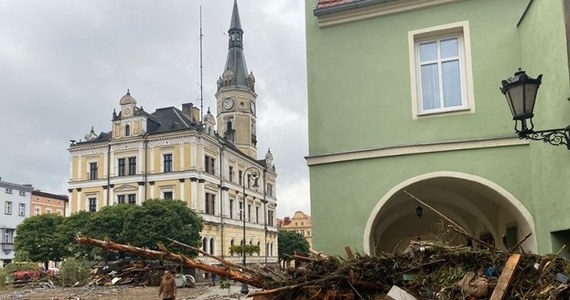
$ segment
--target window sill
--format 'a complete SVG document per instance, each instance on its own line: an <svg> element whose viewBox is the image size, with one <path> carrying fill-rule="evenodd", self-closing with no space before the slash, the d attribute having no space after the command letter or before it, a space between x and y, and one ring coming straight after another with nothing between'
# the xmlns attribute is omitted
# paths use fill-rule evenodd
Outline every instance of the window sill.
<svg viewBox="0 0 570 300"><path fill-rule="evenodd" d="M414 119L420 119L434 117L451 116L455 115L473 113L474 111L473 109L464 107L462 108L456 108L452 109L440 110L424 112L419 112L416 114Z"/></svg>

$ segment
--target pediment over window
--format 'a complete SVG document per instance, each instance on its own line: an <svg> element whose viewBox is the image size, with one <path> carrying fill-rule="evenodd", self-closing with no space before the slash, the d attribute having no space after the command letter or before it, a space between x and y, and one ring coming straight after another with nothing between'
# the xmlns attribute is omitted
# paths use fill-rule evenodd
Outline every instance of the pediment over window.
<svg viewBox="0 0 570 300"><path fill-rule="evenodd" d="M114 189L114 192L124 192L133 191L137 191L138 189L137 185L124 184Z"/></svg>

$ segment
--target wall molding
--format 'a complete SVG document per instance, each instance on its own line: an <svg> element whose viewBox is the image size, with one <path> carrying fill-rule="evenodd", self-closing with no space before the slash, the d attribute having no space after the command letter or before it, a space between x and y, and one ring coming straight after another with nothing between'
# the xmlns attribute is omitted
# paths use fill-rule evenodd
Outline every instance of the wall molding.
<svg viewBox="0 0 570 300"><path fill-rule="evenodd" d="M478 149L517 146L526 146L531 143L527 140L521 140L517 137L504 137L500 138L496 138L456 141L424 144L408 145L380 148L368 149L364 150L326 154L305 157L307 161L307 165L310 166L358 160L378 158L420 154L453 151Z"/></svg>

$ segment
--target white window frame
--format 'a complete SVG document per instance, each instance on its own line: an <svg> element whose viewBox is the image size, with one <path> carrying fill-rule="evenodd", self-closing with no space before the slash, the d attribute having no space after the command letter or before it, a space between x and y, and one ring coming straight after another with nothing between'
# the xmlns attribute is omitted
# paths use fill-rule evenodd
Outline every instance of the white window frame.
<svg viewBox="0 0 570 300"><path fill-rule="evenodd" d="M7 215L11 215L13 210L12 203L12 201L5 201L5 214Z"/></svg>
<svg viewBox="0 0 570 300"><path fill-rule="evenodd" d="M34 215L36 215L36 216L41 214L41 207L39 205L35 205L34 208Z"/></svg>
<svg viewBox="0 0 570 300"><path fill-rule="evenodd" d="M26 206L26 204L24 203L19 203L19 210L18 215L21 216L25 216Z"/></svg>
<svg viewBox="0 0 570 300"><path fill-rule="evenodd" d="M458 22L410 31L408 33L409 58L412 107L412 118L415 119L438 116L446 116L459 114L474 113L475 109L472 69L469 22L467 21ZM436 40L444 40L448 38L458 37L459 51L460 69L462 84L462 105L454 107L446 108L434 109L426 111L421 110L422 101L421 96L421 80L419 74L419 44L427 41Z"/></svg>

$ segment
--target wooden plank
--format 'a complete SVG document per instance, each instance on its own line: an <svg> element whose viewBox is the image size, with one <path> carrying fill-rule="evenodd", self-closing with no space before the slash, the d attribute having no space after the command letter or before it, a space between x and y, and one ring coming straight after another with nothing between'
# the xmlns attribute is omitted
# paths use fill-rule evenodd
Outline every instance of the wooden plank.
<svg viewBox="0 0 570 300"><path fill-rule="evenodd" d="M350 259L354 258L354 255L350 247L351 246L345 246L345 250L347 254L347 257Z"/></svg>
<svg viewBox="0 0 570 300"><path fill-rule="evenodd" d="M511 255L507 261L503 270L498 280L497 286L495 288L491 296L490 300L503 300L506 294L506 292L510 284L516 268L520 259L521 255L520 253L516 253Z"/></svg>

